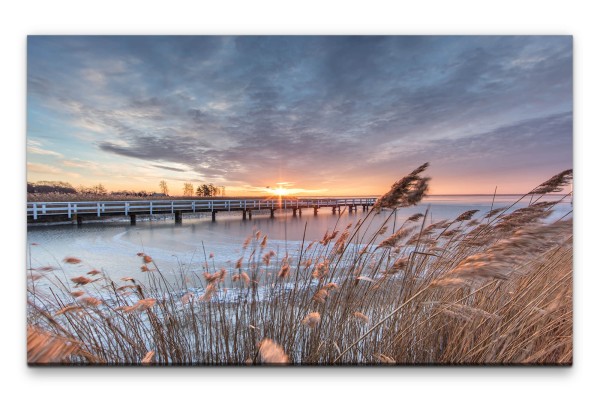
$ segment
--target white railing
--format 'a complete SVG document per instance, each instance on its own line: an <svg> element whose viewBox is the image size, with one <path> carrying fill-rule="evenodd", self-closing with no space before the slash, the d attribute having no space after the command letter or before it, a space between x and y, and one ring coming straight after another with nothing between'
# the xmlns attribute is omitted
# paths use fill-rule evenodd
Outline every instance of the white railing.
<svg viewBox="0 0 600 401"><path fill-rule="evenodd" d="M98 217L105 215L158 214L181 212L193 212L232 211L248 209L258 210L265 209L286 209L355 206L372 206L377 198L332 198L328 199L321 198L317 199L293 199L271 200L257 199L253 200L243 199L188 200L110 201L57 202L27 202L27 216L35 220L43 216L63 216L71 219L74 215L94 215Z"/></svg>

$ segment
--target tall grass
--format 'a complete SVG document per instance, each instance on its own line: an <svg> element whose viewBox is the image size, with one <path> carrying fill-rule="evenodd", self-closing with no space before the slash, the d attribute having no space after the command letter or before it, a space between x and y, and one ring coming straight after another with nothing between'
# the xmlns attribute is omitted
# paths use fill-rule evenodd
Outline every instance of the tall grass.
<svg viewBox="0 0 600 401"><path fill-rule="evenodd" d="M428 224L428 213L413 215L389 233L385 222L373 235L368 229L377 213L385 213L390 222L397 208L417 204L426 193L429 178L421 176L428 166L423 165L396 183L359 222L325 233L321 241L303 242L297 255L274 255L265 233L256 232L243 243L244 255L231 270L206 266L202 275L182 267L176 279L167 279L149 255L138 254L147 278L145 284L126 277L116 281L96 270L82 277L67 277L64 271L30 266L28 273L28 363L35 364L182 365L220 365L293 364L301 365L410 364L541 364L568 365L572 363L572 221L566 216L549 221L554 202L545 201L545 194L558 191L570 182L572 171L564 171L531 191L528 207L495 209L476 220L472 210L453 219ZM43 291L37 280L49 280Z"/></svg>

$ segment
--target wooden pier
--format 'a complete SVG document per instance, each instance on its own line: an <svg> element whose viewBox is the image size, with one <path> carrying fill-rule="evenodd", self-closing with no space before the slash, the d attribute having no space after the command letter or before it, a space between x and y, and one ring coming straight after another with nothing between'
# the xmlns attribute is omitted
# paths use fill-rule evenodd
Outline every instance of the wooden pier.
<svg viewBox="0 0 600 401"><path fill-rule="evenodd" d="M334 214L345 209L350 213L358 211L359 206L364 212L374 204L377 198L324 198L308 199L304 198L276 200L270 199L226 199L204 200L186 200L98 201L68 202L27 202L27 223L57 221L76 221L79 226L85 219L90 220L105 217L126 216L130 218L130 224L135 226L138 215L160 215L169 214L173 215L176 224L182 224L183 213L211 213L212 221L216 221L217 212L231 212L240 211L243 220L252 219L253 211L269 210L271 218L274 218L276 210L292 211L292 217L302 216L302 209L312 209L315 216L321 207L330 208Z"/></svg>

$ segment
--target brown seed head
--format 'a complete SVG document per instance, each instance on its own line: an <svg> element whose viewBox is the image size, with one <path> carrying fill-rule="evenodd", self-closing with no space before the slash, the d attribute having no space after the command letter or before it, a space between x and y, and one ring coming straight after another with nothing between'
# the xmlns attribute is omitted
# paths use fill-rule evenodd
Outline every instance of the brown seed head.
<svg viewBox="0 0 600 401"><path fill-rule="evenodd" d="M320 289L314 294L313 299L314 301L319 303L324 304L328 295L328 291L326 289L322 288L323 289Z"/></svg>
<svg viewBox="0 0 600 401"><path fill-rule="evenodd" d="M96 275L101 274L101 271L94 269L86 273L89 275Z"/></svg>
<svg viewBox="0 0 600 401"><path fill-rule="evenodd" d="M33 326L28 326L27 331L27 362L31 364L41 364L62 363L68 360L71 355L82 355L83 353L79 344L71 339L60 337Z"/></svg>
<svg viewBox="0 0 600 401"><path fill-rule="evenodd" d="M135 304L138 305L138 309L141 311L149 309L153 307L156 303L156 299L154 298L148 298L140 300Z"/></svg>
<svg viewBox="0 0 600 401"><path fill-rule="evenodd" d="M396 245L397 243L403 239L408 237L411 233L411 232L415 230L415 227L408 227L406 228L400 229L379 244L378 247L392 247Z"/></svg>
<svg viewBox="0 0 600 401"><path fill-rule="evenodd" d="M419 220L423 217L424 217L424 214L420 213L416 213L416 214L411 215L407 220L411 222L415 222Z"/></svg>
<svg viewBox="0 0 600 401"><path fill-rule="evenodd" d="M102 301L96 298L90 296L88 297L84 297L80 298L79 297L77 301L84 305L92 307L95 307L103 303L102 302Z"/></svg>
<svg viewBox="0 0 600 401"><path fill-rule="evenodd" d="M289 363L289 359L282 347L270 339L263 339L260 343L259 348L259 352L260 360L263 364L267 364L280 365Z"/></svg>
<svg viewBox="0 0 600 401"><path fill-rule="evenodd" d="M54 314L57 316L68 312L74 312L82 310L82 307L80 306L74 305L70 305L62 308Z"/></svg>
<svg viewBox="0 0 600 401"><path fill-rule="evenodd" d="M544 194L552 192L559 192L567 185L572 181L573 177L573 170L569 169L562 172L554 176L530 192L530 194Z"/></svg>
<svg viewBox="0 0 600 401"><path fill-rule="evenodd" d="M420 175L430 164L425 163L400 180L393 184L391 188L388 192L378 199L373 207L373 209L379 214L382 208L390 208L411 206L419 203L422 197L427 193L429 177L421 177Z"/></svg>
<svg viewBox="0 0 600 401"><path fill-rule="evenodd" d="M457 217L455 221L459 222L464 221L470 220L473 216L473 215L479 211L480 210L469 210L462 213L462 214Z"/></svg>
<svg viewBox="0 0 600 401"><path fill-rule="evenodd" d="M226 270L223 268L219 271L212 274L208 273L207 272L203 273L205 279L209 284L216 283L224 281L224 280L226 276Z"/></svg>
<svg viewBox="0 0 600 401"><path fill-rule="evenodd" d="M155 351L151 350L152 351L149 351L141 361L142 366L143 365L147 365L151 364L155 354Z"/></svg>
<svg viewBox="0 0 600 401"><path fill-rule="evenodd" d="M311 312L302 320L302 324L314 329L320 322L321 321L321 317L319 313L320 312Z"/></svg>
<svg viewBox="0 0 600 401"><path fill-rule="evenodd" d="M381 363L386 364L395 364L396 362L394 359L383 354L375 354L376 357Z"/></svg>
<svg viewBox="0 0 600 401"><path fill-rule="evenodd" d="M252 239L252 236L250 236L246 238L242 246L243 249L246 249L250 243Z"/></svg>
<svg viewBox="0 0 600 401"><path fill-rule="evenodd" d="M312 274L313 278L318 279L323 279L329 272L329 261L325 261L316 265L314 269Z"/></svg>
<svg viewBox="0 0 600 401"><path fill-rule="evenodd" d="M284 264L280 269L278 273L278 277L282 279L284 279L288 277L290 272L290 267L288 264Z"/></svg>
<svg viewBox="0 0 600 401"><path fill-rule="evenodd" d="M204 294L198 298L201 301L210 301L210 300L216 292L217 288L215 283L210 283L206 288Z"/></svg>
<svg viewBox="0 0 600 401"><path fill-rule="evenodd" d="M358 311L357 311L353 314L355 318L361 321L366 324L370 323L369 322L369 318L364 314Z"/></svg>
<svg viewBox="0 0 600 401"><path fill-rule="evenodd" d="M78 277L71 278L71 281L75 283L77 285L75 286L85 285L91 282L92 282L92 280L86 277L80 276Z"/></svg>

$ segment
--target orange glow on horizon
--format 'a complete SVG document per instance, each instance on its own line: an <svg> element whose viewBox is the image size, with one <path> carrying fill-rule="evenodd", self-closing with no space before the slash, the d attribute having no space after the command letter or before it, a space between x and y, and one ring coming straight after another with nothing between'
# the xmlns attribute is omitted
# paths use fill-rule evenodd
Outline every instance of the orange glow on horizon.
<svg viewBox="0 0 600 401"><path fill-rule="evenodd" d="M345 176L339 179L321 182L302 176L286 175L285 178L280 176L271 180L243 183L238 182L232 183L215 181L213 185L225 187L227 197L242 196L300 197L323 196L379 196L387 192L397 178L381 175L369 177L353 177L349 181ZM428 195L493 194L496 189L497 194L525 194L552 176L544 172L524 171L516 177L514 172L493 174L493 175L472 173L468 175L450 174L444 171L431 171L427 175L432 177ZM89 187L102 184L107 191L133 191L160 192L159 183L161 177L157 176L147 177L134 175L128 178L117 176L95 175L82 169L77 177L60 174L45 174L35 171L28 171L27 182L50 181L67 181L76 189L82 186ZM192 182L195 191L205 180L194 181L164 176L171 196L183 196L183 182ZM270 187L264 186L273 183Z"/></svg>

